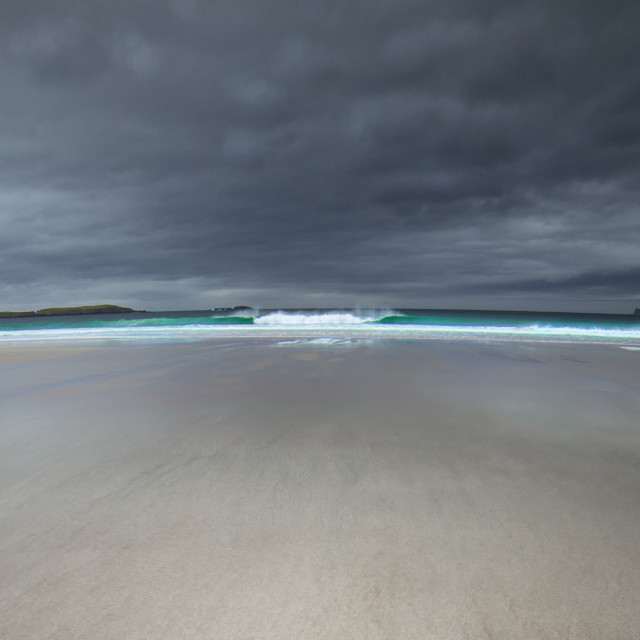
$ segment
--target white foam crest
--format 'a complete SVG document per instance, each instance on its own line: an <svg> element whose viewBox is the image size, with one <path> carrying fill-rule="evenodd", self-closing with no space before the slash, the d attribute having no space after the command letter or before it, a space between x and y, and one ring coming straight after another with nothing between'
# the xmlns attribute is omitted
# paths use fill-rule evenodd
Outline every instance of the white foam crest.
<svg viewBox="0 0 640 640"><path fill-rule="evenodd" d="M640 340L640 330L623 328L575 327L566 326L562 327L531 325L522 327L467 325L394 325L404 332L414 334L435 334L479 336L511 336L516 337L520 336L546 338L573 338L578 341L587 339L619 340L623 339Z"/></svg>
<svg viewBox="0 0 640 640"><path fill-rule="evenodd" d="M640 338L640 330L633 328L592 327L573 327L569 326L557 327L546 325L538 325L534 324L525 327L512 329L509 328L497 327L496 330L529 333L540 335L590 336L599 337L626 338ZM488 326L487 329L492 329Z"/></svg>
<svg viewBox="0 0 640 640"><path fill-rule="evenodd" d="M255 318L254 324L266 326L301 327L337 327L360 325L375 320L373 317L362 317L349 313L340 312L332 313L311 314L299 313L276 312Z"/></svg>

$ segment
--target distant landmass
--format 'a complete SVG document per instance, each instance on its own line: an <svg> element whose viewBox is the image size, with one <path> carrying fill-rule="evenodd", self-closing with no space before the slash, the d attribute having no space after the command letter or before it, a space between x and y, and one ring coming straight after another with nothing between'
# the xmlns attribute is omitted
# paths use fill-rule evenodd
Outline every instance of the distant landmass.
<svg viewBox="0 0 640 640"><path fill-rule="evenodd" d="M212 311L227 312L243 310L252 310L252 307L244 305L238 305L240 306L228 307L221 307L212 309Z"/></svg>
<svg viewBox="0 0 640 640"><path fill-rule="evenodd" d="M36 311L6 311L0 312L0 318L11 318L49 316L82 315L99 314L128 313L141 312L130 308L107 304L98 305L70 307L59 307L47 308Z"/></svg>

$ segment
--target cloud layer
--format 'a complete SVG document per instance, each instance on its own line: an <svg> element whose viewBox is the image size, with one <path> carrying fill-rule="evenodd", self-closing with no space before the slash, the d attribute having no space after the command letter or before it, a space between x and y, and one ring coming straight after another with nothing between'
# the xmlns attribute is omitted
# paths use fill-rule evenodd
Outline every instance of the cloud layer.
<svg viewBox="0 0 640 640"><path fill-rule="evenodd" d="M6 1L0 9L0 164L0 307L11 308L106 301L150 308L196 308L245 303L257 306L437 306L629 311L640 304L640 79L639 9L635 0L607 5L583 0L529 3L460 0L436 2L400 0L210 3L203 0L82 2Z"/></svg>

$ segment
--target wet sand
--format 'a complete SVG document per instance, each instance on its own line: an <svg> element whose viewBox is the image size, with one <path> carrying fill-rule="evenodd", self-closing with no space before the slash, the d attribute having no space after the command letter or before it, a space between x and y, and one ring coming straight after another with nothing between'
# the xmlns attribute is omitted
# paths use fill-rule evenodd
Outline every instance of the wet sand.
<svg viewBox="0 0 640 640"><path fill-rule="evenodd" d="M640 353L611 346L388 341L323 344L246 339L182 344L30 347L4 346L0 349L0 638L22 639L255 638L425 639L492 638L622 639L640 637Z"/></svg>

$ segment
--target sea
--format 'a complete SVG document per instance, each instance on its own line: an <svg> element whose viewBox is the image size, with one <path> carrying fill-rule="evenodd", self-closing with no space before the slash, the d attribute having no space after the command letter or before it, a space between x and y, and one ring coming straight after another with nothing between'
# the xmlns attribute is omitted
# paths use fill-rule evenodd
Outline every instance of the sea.
<svg viewBox="0 0 640 640"><path fill-rule="evenodd" d="M132 313L13 318L0 318L0 343L102 342L125 341L148 342L198 341L219 338L251 338L268 337L324 343L337 343L379 338L413 340L422 339L609 344L640 350L640 315L507 311L452 310L441 309L231 309L137 312Z"/></svg>

